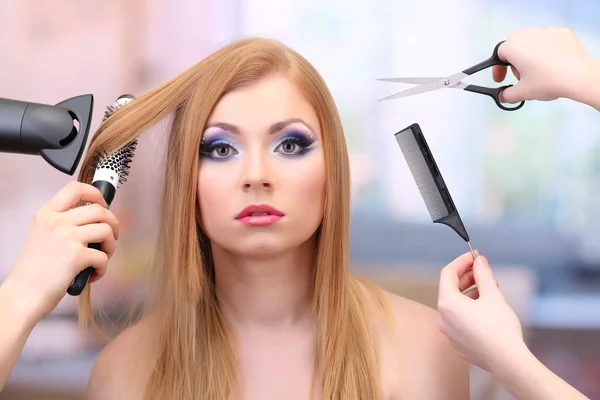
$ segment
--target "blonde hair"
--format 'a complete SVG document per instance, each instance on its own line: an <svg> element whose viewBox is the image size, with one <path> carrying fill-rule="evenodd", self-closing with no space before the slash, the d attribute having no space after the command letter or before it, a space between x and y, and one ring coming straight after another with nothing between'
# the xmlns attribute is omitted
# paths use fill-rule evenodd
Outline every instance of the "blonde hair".
<svg viewBox="0 0 600 400"><path fill-rule="evenodd" d="M375 345L360 284L349 276L350 183L348 154L340 117L333 99L323 79L310 63L299 54L274 40L253 38L237 41L217 51L167 83L141 96L115 113L99 127L91 142L79 179L83 182L91 182L91 172L86 168L99 151L110 153L126 144L170 114L173 118L168 145L160 227L155 260L158 272L154 315L157 319L160 339L156 365L146 389L145 399L223 399L234 391L237 365L235 341L218 307L214 286L214 269L208 239L198 225L197 192L198 152L202 131L219 99L226 93L251 84L270 74L281 74L297 85L317 113L322 133L326 172L326 203L323 221L318 234L317 259L314 280L313 310L316 322L317 338L315 370L319 377L321 397L325 400L376 400L381 397ZM80 320L92 319L87 287L80 301Z"/></svg>

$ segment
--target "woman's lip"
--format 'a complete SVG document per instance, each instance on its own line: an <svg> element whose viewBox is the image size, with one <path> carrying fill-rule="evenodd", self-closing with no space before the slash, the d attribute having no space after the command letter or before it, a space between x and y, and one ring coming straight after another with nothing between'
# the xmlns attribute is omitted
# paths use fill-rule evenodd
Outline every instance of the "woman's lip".
<svg viewBox="0 0 600 400"><path fill-rule="evenodd" d="M272 214L267 215L245 216L236 220L243 224L247 226L266 226L271 225L281 220L283 216Z"/></svg>
<svg viewBox="0 0 600 400"><path fill-rule="evenodd" d="M237 220L243 218L248 217L255 213L265 213L268 215L254 216L256 217L267 216L271 215L272 216L283 217L284 215L282 212L271 206L267 204L259 204L255 205L250 205L244 208L236 217Z"/></svg>

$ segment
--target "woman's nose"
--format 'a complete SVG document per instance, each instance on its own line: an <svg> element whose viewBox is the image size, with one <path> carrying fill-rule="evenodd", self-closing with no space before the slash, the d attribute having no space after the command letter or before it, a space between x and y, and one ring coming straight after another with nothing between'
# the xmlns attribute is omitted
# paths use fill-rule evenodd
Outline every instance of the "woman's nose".
<svg viewBox="0 0 600 400"><path fill-rule="evenodd" d="M255 150L246 154L247 158L244 164L244 169L242 177L242 187L244 190L257 189L271 189L273 186L271 168L267 159L268 158L264 153L264 151Z"/></svg>

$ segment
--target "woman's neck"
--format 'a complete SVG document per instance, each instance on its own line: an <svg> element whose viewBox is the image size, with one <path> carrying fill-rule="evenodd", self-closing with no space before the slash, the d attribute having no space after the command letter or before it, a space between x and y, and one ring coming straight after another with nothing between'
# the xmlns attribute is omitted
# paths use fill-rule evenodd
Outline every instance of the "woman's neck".
<svg viewBox="0 0 600 400"><path fill-rule="evenodd" d="M215 268L216 293L222 312L234 330L273 330L286 329L292 326L304 325L312 322L311 304L312 298L312 280L315 264L316 241L312 239L296 248L269 259L253 259L232 253L213 245L212 252Z"/></svg>

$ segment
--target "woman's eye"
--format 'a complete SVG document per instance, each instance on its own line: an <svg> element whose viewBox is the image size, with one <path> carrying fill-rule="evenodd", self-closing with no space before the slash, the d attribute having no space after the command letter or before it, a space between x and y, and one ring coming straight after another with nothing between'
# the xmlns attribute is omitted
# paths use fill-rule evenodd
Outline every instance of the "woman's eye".
<svg viewBox="0 0 600 400"><path fill-rule="evenodd" d="M236 149L230 144L223 141L219 141L203 146L200 152L201 155L210 159L222 160L227 159L238 153Z"/></svg>
<svg viewBox="0 0 600 400"><path fill-rule="evenodd" d="M277 146L276 151L280 150L283 153L287 155L302 153L305 149L302 145L298 143L297 144L295 140L287 139L286 139Z"/></svg>
<svg viewBox="0 0 600 400"><path fill-rule="evenodd" d="M281 144L281 148L285 153L289 154L293 154L297 151L295 150L299 150L303 149L299 145L295 143L290 141L287 141Z"/></svg>
<svg viewBox="0 0 600 400"><path fill-rule="evenodd" d="M224 144L222 144L217 146L211 151L210 155L216 158L224 158L230 155L234 150L230 145Z"/></svg>

